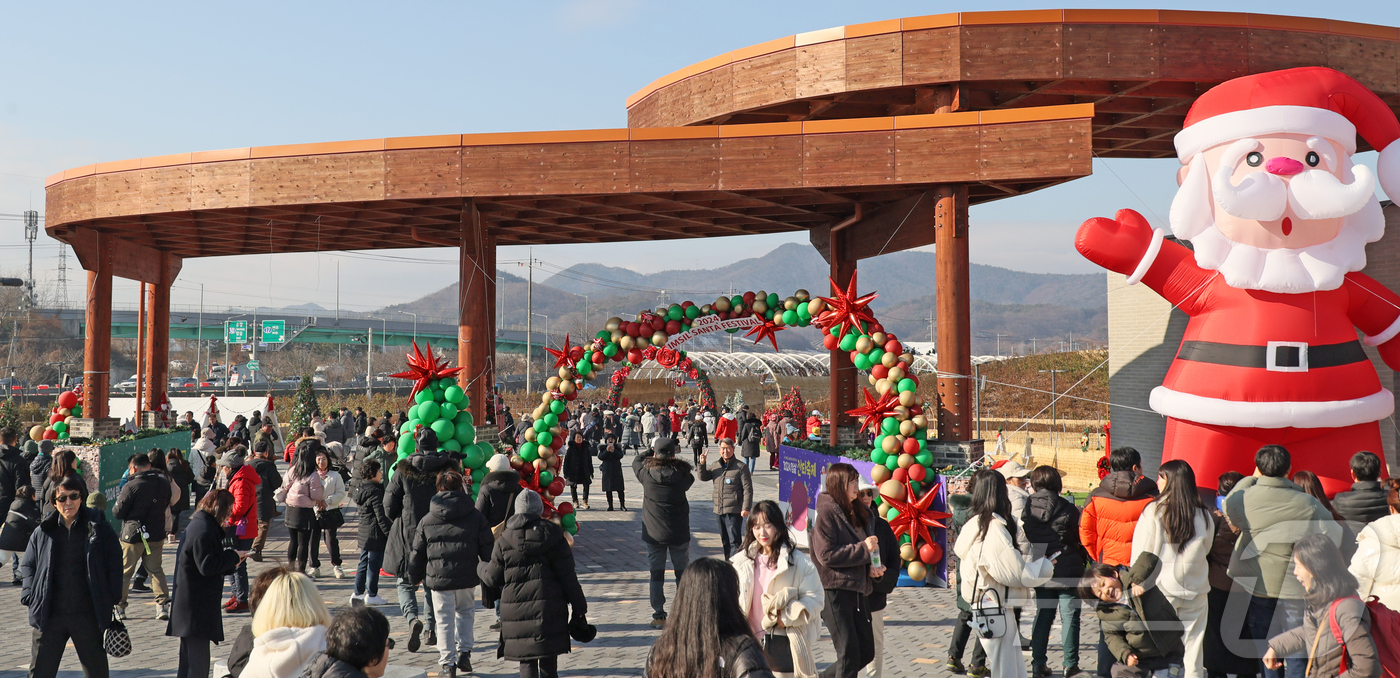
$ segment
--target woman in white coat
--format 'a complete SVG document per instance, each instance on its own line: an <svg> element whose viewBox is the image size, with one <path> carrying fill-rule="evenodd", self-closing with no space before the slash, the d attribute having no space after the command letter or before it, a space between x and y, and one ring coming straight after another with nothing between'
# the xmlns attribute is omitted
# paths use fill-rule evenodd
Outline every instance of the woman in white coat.
<svg viewBox="0 0 1400 678"><path fill-rule="evenodd" d="M731 560L740 581L740 607L749 620L752 631L761 644L768 633L785 635L791 650L792 672L774 672L775 676L796 676L800 678L815 678L817 672L813 650L820 633L820 614L824 604L824 589L816 568L810 557L794 548L789 531L778 505L769 499L755 504L750 511L742 544Z"/></svg>
<svg viewBox="0 0 1400 678"><path fill-rule="evenodd" d="M1143 551L1152 553L1160 559L1162 566L1156 585L1174 608L1184 626L1184 667L1187 678L1201 678L1205 675L1203 648L1208 611L1209 569L1207 558L1214 543L1215 527L1209 510L1200 498L1193 469L1184 460L1173 460L1160 465L1157 481L1161 494L1145 507L1135 527L1131 555L1133 563Z"/></svg>
<svg viewBox="0 0 1400 678"><path fill-rule="evenodd" d="M1005 635L1000 638L979 638L987 654L987 668L995 678L1025 678L1027 673L1021 649L1021 635L1010 609L1035 604L1032 588L1045 584L1053 575L1053 561L1043 557L1028 562L1019 549L1014 532L1007 527L1013 522L1005 478L996 471L984 468L973 476L968 520L959 534L953 550L960 559L958 575L959 593L976 607L986 589L993 589L1000 597L1007 621Z"/></svg>
<svg viewBox="0 0 1400 678"><path fill-rule="evenodd" d="M1358 594L1363 600L1374 595L1390 609L1400 610L1400 492L1392 481L1386 481L1391 484L1387 496L1390 514L1368 524L1357 537L1357 550L1348 569L1359 580Z"/></svg>

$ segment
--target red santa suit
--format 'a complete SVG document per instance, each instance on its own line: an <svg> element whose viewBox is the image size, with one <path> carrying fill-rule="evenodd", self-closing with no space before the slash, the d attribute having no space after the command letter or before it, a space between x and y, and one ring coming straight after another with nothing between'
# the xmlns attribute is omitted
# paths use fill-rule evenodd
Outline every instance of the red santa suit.
<svg viewBox="0 0 1400 678"><path fill-rule="evenodd" d="M1075 245L1086 258L1148 286L1190 317L1181 344L1161 386L1152 389L1150 407L1168 417L1162 460L1185 459L1191 464L1201 487L1214 487L1219 474L1231 470L1251 474L1257 449L1268 444L1284 445L1292 455L1294 470L1310 469L1319 475L1329 495L1350 488L1349 458L1359 450L1382 452L1379 422L1394 412L1394 396L1382 385L1357 336L1358 329L1392 369L1400 366L1400 297L1361 272L1351 271L1308 292L1289 293L1227 282L1227 273L1199 265L1201 255L1165 238L1134 211L1122 209L1114 219L1092 219L1081 225ZM1209 93L1192 108L1197 121L1207 122L1202 129L1192 130L1193 116L1176 144L1183 151L1183 137L1196 146L1213 142L1210 117L1235 113L1218 109L1231 103ZM1374 147L1385 149L1400 135L1400 125L1386 107L1371 93L1382 114L1355 125ZM1260 106L1258 87L1284 71L1238 79L1249 87L1219 86ZM1382 152L1381 185L1400 177L1399 143ZM1288 127L1271 128L1268 116L1255 117L1236 138L1295 131ZM1293 69L1297 71L1321 71L1329 87L1349 78L1329 69ZM1352 89L1350 108L1340 112L1350 118L1358 108L1374 114L1378 109L1357 104L1359 96ZM1202 149L1191 146L1180 153L1185 164ZM1399 186L1385 186L1395 195Z"/></svg>

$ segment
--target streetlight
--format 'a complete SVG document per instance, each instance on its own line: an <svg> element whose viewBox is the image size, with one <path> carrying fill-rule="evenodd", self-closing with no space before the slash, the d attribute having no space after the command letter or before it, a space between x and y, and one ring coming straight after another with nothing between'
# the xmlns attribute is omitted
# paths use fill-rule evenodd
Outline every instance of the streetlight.
<svg viewBox="0 0 1400 678"><path fill-rule="evenodd" d="M403 314L407 314L413 316L413 340L416 345L417 336L416 329L418 315L416 313L401 311L395 311L396 313Z"/></svg>
<svg viewBox="0 0 1400 678"><path fill-rule="evenodd" d="M1047 370L1038 370L1039 373L1051 373L1052 386L1051 391L1052 395L1052 399L1050 407L1052 416L1052 446L1055 451L1055 461L1057 461L1058 450L1057 439L1057 422L1056 403L1058 399L1056 384L1056 374L1065 372L1068 370L1056 369L1051 369Z"/></svg>
<svg viewBox="0 0 1400 678"><path fill-rule="evenodd" d="M76 365L79 363L72 362L61 361L57 362L49 362L44 365L52 367L57 366L60 373L60 385L66 385L62 382L66 379L66 374L64 368L69 365Z"/></svg>
<svg viewBox="0 0 1400 678"><path fill-rule="evenodd" d="M547 346L550 337L549 332L549 316L539 313L531 313L532 316L537 316L545 318L545 342Z"/></svg>

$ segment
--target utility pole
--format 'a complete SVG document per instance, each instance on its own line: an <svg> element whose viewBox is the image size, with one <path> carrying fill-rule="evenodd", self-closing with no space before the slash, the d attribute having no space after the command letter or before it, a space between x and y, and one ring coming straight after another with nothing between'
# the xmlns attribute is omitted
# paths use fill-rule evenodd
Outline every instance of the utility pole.
<svg viewBox="0 0 1400 678"><path fill-rule="evenodd" d="M936 342L935 329L935 314L933 310L930 311L929 324L930 338L929 340L931 343Z"/></svg>
<svg viewBox="0 0 1400 678"><path fill-rule="evenodd" d="M367 399L372 399L372 381L373 377L372 364L372 347L373 341L372 326L369 326L366 344L367 351L366 394Z"/></svg>
<svg viewBox="0 0 1400 678"><path fill-rule="evenodd" d="M38 212L33 210L25 210L23 214L23 219L25 238L28 243L29 254L25 303L26 309L35 307L34 290L33 257L33 249L38 232Z"/></svg>
<svg viewBox="0 0 1400 678"><path fill-rule="evenodd" d="M531 246L528 250L527 310L526 335L526 369L525 392L528 397L532 382L532 359L533 355L532 346L533 291L533 250Z"/></svg>
<svg viewBox="0 0 1400 678"><path fill-rule="evenodd" d="M1036 340L1033 336L1031 340L1032 345L1032 349L1031 353L1034 354L1036 353Z"/></svg>
<svg viewBox="0 0 1400 678"><path fill-rule="evenodd" d="M1047 370L1038 370L1039 373L1047 373L1051 374L1051 387L1052 399L1050 407L1052 418L1052 446L1055 450L1055 457L1057 462L1058 449L1057 436L1057 411L1056 406L1058 398L1056 383L1056 374L1065 372L1067 370L1052 369Z"/></svg>
<svg viewBox="0 0 1400 678"><path fill-rule="evenodd" d="M193 377L199 382L199 374L200 358L202 346L202 319L204 308L204 284L200 283L201 290L200 295L200 307L198 319L196 353L196 357Z"/></svg>
<svg viewBox="0 0 1400 678"><path fill-rule="evenodd" d="M67 281L67 244L60 243L58 262L57 293L60 308L66 308L68 300L66 287Z"/></svg>
<svg viewBox="0 0 1400 678"><path fill-rule="evenodd" d="M974 401L974 416L975 426L973 439L980 439L980 393L982 389L982 381L980 375L980 363L973 365Z"/></svg>
<svg viewBox="0 0 1400 678"><path fill-rule="evenodd" d="M996 333L996 353L997 357L1001 357L1000 346L1000 339L1003 337L1007 337L1012 336L1008 334Z"/></svg>

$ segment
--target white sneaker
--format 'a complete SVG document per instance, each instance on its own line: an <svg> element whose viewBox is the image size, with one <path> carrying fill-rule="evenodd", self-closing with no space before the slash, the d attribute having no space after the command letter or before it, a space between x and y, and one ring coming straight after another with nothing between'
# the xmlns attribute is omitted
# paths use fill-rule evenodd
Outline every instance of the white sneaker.
<svg viewBox="0 0 1400 678"><path fill-rule="evenodd" d="M321 577L320 567L308 569L305 573L308 576L314 579Z"/></svg>
<svg viewBox="0 0 1400 678"><path fill-rule="evenodd" d="M366 604L372 606L380 606L388 604L386 600L378 596L369 596L364 599Z"/></svg>
<svg viewBox="0 0 1400 678"><path fill-rule="evenodd" d="M333 571L336 579L345 579L345 572L340 564L333 566Z"/></svg>
<svg viewBox="0 0 1400 678"><path fill-rule="evenodd" d="M349 599L348 603L353 606L356 601L363 600L363 596L356 594L352 594Z"/></svg>

